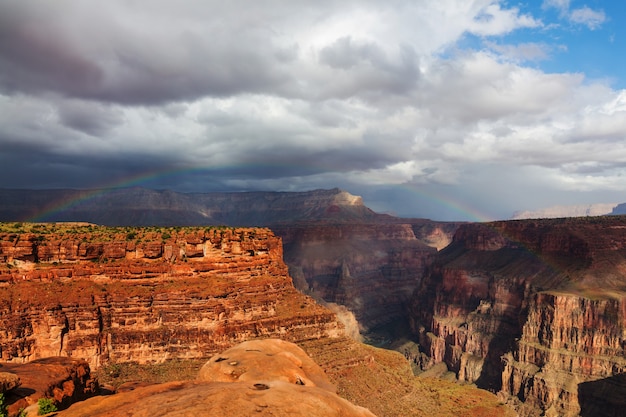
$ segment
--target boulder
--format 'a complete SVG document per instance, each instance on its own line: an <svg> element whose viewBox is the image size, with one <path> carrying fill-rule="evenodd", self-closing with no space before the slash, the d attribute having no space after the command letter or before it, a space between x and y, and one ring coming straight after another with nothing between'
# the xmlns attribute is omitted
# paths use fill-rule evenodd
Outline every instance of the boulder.
<svg viewBox="0 0 626 417"><path fill-rule="evenodd" d="M297 385L318 387L335 393L336 389L320 367L300 348L292 343L277 339L268 339L266 340L253 340L242 343L215 356L200 369L198 377L198 381L209 381L230 382L264 380L281 381Z"/></svg>
<svg viewBox="0 0 626 417"><path fill-rule="evenodd" d="M9 391L18 387L21 383L19 376L13 373L7 372L0 372L0 393L5 393Z"/></svg>
<svg viewBox="0 0 626 417"><path fill-rule="evenodd" d="M71 404L97 394L98 390L98 383L91 375L89 366L86 361L64 357L50 357L22 364L2 364L2 369L16 375L21 382L20 386L6 393L9 415L14 415L20 410L37 403L38 399L43 397L51 398L60 409L67 407Z"/></svg>

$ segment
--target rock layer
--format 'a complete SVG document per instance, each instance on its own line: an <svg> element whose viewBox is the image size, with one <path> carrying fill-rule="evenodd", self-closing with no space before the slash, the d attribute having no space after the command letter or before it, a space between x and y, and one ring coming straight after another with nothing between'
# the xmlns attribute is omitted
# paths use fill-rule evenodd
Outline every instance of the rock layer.
<svg viewBox="0 0 626 417"><path fill-rule="evenodd" d="M626 224L626 219L619 217L600 218L518 221L464 225L459 228L452 244L441 252L412 301L412 325L425 355L415 358L424 368L443 361L462 380L473 382L523 402L519 412L525 415L541 414L571 416L600 405L597 396L584 394L581 387L586 383L612 378L626 372ZM626 393L623 386L620 396Z"/></svg>
<svg viewBox="0 0 626 417"><path fill-rule="evenodd" d="M0 352L2 361L25 362L49 356L83 357L95 368L107 362L160 362L174 358L204 358L249 338L274 336L296 341L341 334L340 326L331 312L295 290L282 258L281 240L267 229L200 228L178 229L110 229L91 226L37 225L25 231L26 225L13 225L17 230L0 233Z"/></svg>

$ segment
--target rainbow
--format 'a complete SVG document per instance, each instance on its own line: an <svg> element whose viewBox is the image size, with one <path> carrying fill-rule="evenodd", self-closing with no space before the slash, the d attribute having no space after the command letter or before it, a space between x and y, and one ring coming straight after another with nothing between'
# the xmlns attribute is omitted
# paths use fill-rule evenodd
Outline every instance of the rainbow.
<svg viewBox="0 0 626 417"><path fill-rule="evenodd" d="M91 189L76 192L62 200L53 201L39 210L37 214L26 220L32 222L42 222L65 210L89 200L120 189L136 186L142 186L156 179L191 173L208 173L223 169L234 170L238 168L244 168L248 170L256 168L263 169L277 169L277 164L248 164L237 166L232 165L216 167L192 167L152 170L101 184ZM417 185L409 184L395 185L395 188L414 196L417 201L426 201L430 204L440 207L448 212L458 214L459 218L477 222L486 222L494 219L490 216L482 213L473 207L456 199ZM302 169L300 165L292 164L287 167ZM317 171L312 168L312 173ZM282 168L287 164L281 164Z"/></svg>
<svg viewBox="0 0 626 417"><path fill-rule="evenodd" d="M429 202L437 205L459 215L459 218L467 219L472 222L488 222L494 220L493 216L479 211L475 207L449 196L443 194L439 192L429 190L425 187L417 185L405 183L406 184L396 185L395 188L403 190L416 197L418 200L425 199Z"/></svg>
<svg viewBox="0 0 626 417"><path fill-rule="evenodd" d="M164 176L176 174L186 170L176 169L166 171L156 170L146 172L125 178L121 180L113 181L97 186L93 189L79 191L70 198L60 201L54 201L43 207L38 214L27 220L30 222L42 222L49 218L55 214L61 212L81 203L116 190L129 187L137 186L154 179ZM196 168L190 170L190 171L198 169Z"/></svg>
<svg viewBox="0 0 626 417"><path fill-rule="evenodd" d="M145 184L156 179L184 174L195 173L205 174L222 170L228 170L235 171L241 168L248 170L255 169L270 169L275 170L277 167L302 170L303 166L296 164L257 163L253 164L248 163L239 165L233 165L190 167L152 170L104 183L87 190L79 190L70 197L60 201L54 201L41 208L38 213L25 221L32 222L44 222L55 214L63 211L89 200L120 189L136 186L145 186ZM316 172L316 168L311 168L311 172Z"/></svg>

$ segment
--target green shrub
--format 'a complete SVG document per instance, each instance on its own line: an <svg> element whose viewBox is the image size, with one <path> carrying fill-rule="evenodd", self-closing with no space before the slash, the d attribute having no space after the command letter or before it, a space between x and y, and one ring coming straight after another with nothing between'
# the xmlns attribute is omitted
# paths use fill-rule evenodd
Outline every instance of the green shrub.
<svg viewBox="0 0 626 417"><path fill-rule="evenodd" d="M40 398L38 401L38 415L44 415L53 412L58 411L58 410L52 399L48 398Z"/></svg>
<svg viewBox="0 0 626 417"><path fill-rule="evenodd" d="M8 415L6 399L5 398L4 393L0 393L0 417L7 417Z"/></svg>

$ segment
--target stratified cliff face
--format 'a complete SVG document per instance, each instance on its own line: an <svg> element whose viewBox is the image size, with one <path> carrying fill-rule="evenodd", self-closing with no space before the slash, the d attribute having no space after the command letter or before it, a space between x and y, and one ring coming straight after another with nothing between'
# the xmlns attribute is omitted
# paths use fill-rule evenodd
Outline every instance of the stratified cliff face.
<svg viewBox="0 0 626 417"><path fill-rule="evenodd" d="M406 307L411 295L420 282L425 268L437 250L417 239L410 224L351 224L337 225L311 224L274 228L277 234L283 237L285 252L285 261L288 265L297 287L326 301L343 305L355 314L363 332L378 325L406 316Z"/></svg>
<svg viewBox="0 0 626 417"><path fill-rule="evenodd" d="M93 369L107 362L158 362L173 358L202 358L253 337L265 336L297 341L337 335L342 332L332 313L296 291L282 259L281 240L268 230L247 228L115 229L88 226L36 225L25 231L26 226L15 224L0 234L0 352L2 361L25 362L48 356L69 356L87 359Z"/></svg>
<svg viewBox="0 0 626 417"><path fill-rule="evenodd" d="M412 326L426 355L416 359L425 367L442 361L463 380L472 382L523 402L519 409L522 416L540 414L565 416L584 415L621 415L622 405L607 398L624 398L626 387L607 383L606 394L600 395L593 389L604 380L612 380L626 371L626 219L619 217L600 218L518 221L463 225L458 230L451 245L440 253L412 301Z"/></svg>
<svg viewBox="0 0 626 417"><path fill-rule="evenodd" d="M585 398L581 383L605 379L626 373L625 339L626 323L626 301L625 297L593 299L565 293L538 293L530 297L528 316L522 330L522 336L513 352L504 356L503 391L526 401L525 408L544 409L551 415L576 415L582 411L585 415L623 415L623 401L626 385L608 391L598 398ZM614 399L621 399L621 404L617 408ZM581 407L595 411L585 414Z"/></svg>

